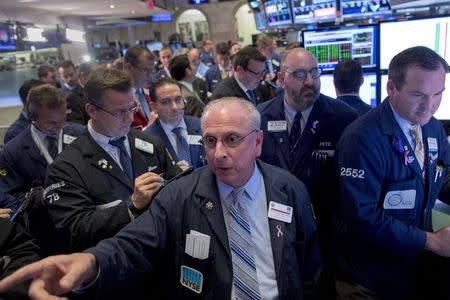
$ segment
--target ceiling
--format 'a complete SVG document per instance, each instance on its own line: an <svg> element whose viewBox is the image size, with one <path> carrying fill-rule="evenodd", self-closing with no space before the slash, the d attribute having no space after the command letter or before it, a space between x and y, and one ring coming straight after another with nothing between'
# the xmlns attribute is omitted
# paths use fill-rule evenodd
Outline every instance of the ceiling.
<svg viewBox="0 0 450 300"><path fill-rule="evenodd" d="M148 8L148 1L134 0L49 0L0 0L0 11L6 12L11 11L24 13L41 15L44 13L49 13L56 16L80 16L94 18L98 18L137 17L142 17L166 11L160 8L155 5L153 9ZM114 8L109 7L113 4Z"/></svg>

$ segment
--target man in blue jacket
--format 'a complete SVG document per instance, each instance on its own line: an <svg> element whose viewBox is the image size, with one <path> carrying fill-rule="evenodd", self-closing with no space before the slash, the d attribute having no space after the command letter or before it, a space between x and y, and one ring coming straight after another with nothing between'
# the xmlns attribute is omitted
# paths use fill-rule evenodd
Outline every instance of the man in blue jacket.
<svg viewBox="0 0 450 300"><path fill-rule="evenodd" d="M339 202L336 221L339 271L338 292L344 299L351 299L356 295L369 299L449 299L439 294L448 284L448 275L440 282L439 268L446 264L450 255L450 227L433 232L431 226L431 213L450 162L450 148L441 124L433 116L439 106L445 86L445 77L448 67L446 61L430 49L423 47L413 47L400 52L390 62L387 86L388 98L377 108L361 117L346 129L336 149L339 184ZM441 193L440 199L448 202L449 196Z"/></svg>
<svg viewBox="0 0 450 300"><path fill-rule="evenodd" d="M148 210L114 237L80 253L64 256L55 256L26 267L0 283L0 293L18 282L33 278L29 295L60 294L81 286L97 288L105 300L109 299L107 293L113 291L112 287L125 289L148 271L158 275L158 280L146 284L151 290L151 297L157 299L317 299L317 284L320 267L320 252L308 195L305 186L287 171L256 160L261 151L263 134L260 129L260 116L252 104L247 101L235 98L225 98L209 103L202 117L203 140L208 161L208 168L203 168L171 184L156 197ZM59 272L53 272L58 265Z"/></svg>
<svg viewBox="0 0 450 300"><path fill-rule="evenodd" d="M205 163L205 157L203 147L201 144L201 139L200 118L189 116L184 116L185 100L182 96L180 86L177 81L171 78L161 78L153 84L150 91L150 95L152 100L151 107L159 116L152 125L143 132L160 138L164 143L172 159L181 167L193 166L195 168L202 167Z"/></svg>

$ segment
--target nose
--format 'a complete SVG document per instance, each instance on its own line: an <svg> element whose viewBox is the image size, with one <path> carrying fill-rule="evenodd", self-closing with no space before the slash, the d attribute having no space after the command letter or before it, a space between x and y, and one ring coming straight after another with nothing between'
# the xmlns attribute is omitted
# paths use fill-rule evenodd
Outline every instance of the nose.
<svg viewBox="0 0 450 300"><path fill-rule="evenodd" d="M217 140L217 142L215 146L214 152L214 156L216 159L220 159L226 157L227 155L226 148L222 142L221 140Z"/></svg>
<svg viewBox="0 0 450 300"><path fill-rule="evenodd" d="M313 82L313 78L310 72L307 72L306 75L304 82L305 83L311 85Z"/></svg>

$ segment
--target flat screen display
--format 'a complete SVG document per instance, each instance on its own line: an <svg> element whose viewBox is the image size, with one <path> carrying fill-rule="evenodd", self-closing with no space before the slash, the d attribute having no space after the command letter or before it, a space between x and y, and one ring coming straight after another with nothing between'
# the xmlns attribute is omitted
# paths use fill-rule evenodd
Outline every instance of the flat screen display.
<svg viewBox="0 0 450 300"><path fill-rule="evenodd" d="M16 49L16 41L14 37L14 29L12 25L5 23L0 23L0 51L12 51Z"/></svg>
<svg viewBox="0 0 450 300"><path fill-rule="evenodd" d="M432 18L392 22L386 22L380 23L380 69L388 69L390 62L394 56L403 50L415 46L425 46L432 49L449 62L450 58L450 16L445 17Z"/></svg>
<svg viewBox="0 0 450 300"><path fill-rule="evenodd" d="M271 27L275 26L284 25L288 25L292 23L292 18L290 4L290 0L265 0L264 3L267 25Z"/></svg>
<svg viewBox="0 0 450 300"><path fill-rule="evenodd" d="M157 23L162 23L173 22L173 15L170 13L156 13L158 14L153 14L151 17L152 22Z"/></svg>
<svg viewBox="0 0 450 300"><path fill-rule="evenodd" d="M291 4L292 4L293 19L295 24L300 24L332 20L336 18L336 0L292 0Z"/></svg>
<svg viewBox="0 0 450 300"><path fill-rule="evenodd" d="M341 16L345 18L375 17L383 15L388 15L392 13L390 2L390 0L341 0Z"/></svg>
<svg viewBox="0 0 450 300"><path fill-rule="evenodd" d="M352 59L359 62L363 68L375 68L377 65L377 37L378 29L376 25L369 26L347 27L319 30L307 30L303 31L303 39L304 47L315 55L319 62L319 67L324 70L333 70L335 66L339 61L347 59Z"/></svg>
<svg viewBox="0 0 450 300"><path fill-rule="evenodd" d="M375 72L368 72L364 74L364 82L360 89L360 98L366 103L374 107L377 106L377 76ZM336 94L333 81L333 74L323 74L320 76L321 84L321 93L330 97L336 98Z"/></svg>
<svg viewBox="0 0 450 300"><path fill-rule="evenodd" d="M435 118L441 120L450 120L450 73L447 73L446 76L445 90L443 93L442 99L439 108L434 115ZM388 82L388 75L382 75L381 78L381 101L382 101L388 96L386 88L387 80Z"/></svg>
<svg viewBox="0 0 450 300"><path fill-rule="evenodd" d="M267 27L265 14L263 10L258 10L260 11L254 11L254 15L256 27L259 30L265 30Z"/></svg>

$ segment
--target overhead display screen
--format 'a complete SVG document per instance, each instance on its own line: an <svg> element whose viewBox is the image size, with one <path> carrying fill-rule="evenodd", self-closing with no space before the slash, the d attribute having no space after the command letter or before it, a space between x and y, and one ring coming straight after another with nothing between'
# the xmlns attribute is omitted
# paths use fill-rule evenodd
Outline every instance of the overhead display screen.
<svg viewBox="0 0 450 300"><path fill-rule="evenodd" d="M294 23L298 24L302 24L315 22L335 20L336 16L336 0L292 0L292 5L293 17Z"/></svg>
<svg viewBox="0 0 450 300"><path fill-rule="evenodd" d="M267 25L271 27L276 26L284 25L288 25L292 23L292 18L290 4L290 0L265 0L264 3Z"/></svg>
<svg viewBox="0 0 450 300"><path fill-rule="evenodd" d="M341 0L341 16L345 18L375 17L379 16L388 15L392 13L390 2L390 0Z"/></svg>

